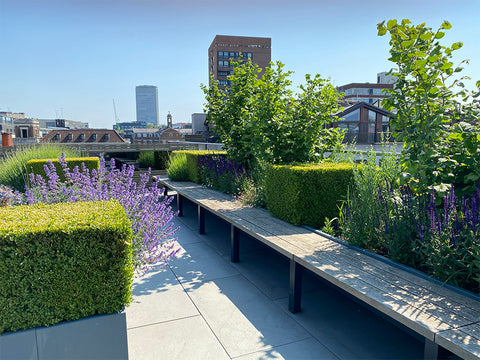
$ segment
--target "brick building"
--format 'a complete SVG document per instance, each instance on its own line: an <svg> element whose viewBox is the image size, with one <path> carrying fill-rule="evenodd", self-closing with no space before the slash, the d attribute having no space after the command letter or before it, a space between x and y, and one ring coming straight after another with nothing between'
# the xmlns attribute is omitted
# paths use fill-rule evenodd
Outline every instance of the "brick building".
<svg viewBox="0 0 480 360"><path fill-rule="evenodd" d="M249 59L263 69L269 66L271 59L271 38L216 35L208 50L208 55L209 77L212 76L214 80L218 80L220 88L230 85L227 76L232 74L233 68L232 61L246 61ZM263 72L259 76L263 74Z"/></svg>
<svg viewBox="0 0 480 360"><path fill-rule="evenodd" d="M119 143L125 143L125 141L115 130L101 129L53 129L41 139L41 142L46 143Z"/></svg>

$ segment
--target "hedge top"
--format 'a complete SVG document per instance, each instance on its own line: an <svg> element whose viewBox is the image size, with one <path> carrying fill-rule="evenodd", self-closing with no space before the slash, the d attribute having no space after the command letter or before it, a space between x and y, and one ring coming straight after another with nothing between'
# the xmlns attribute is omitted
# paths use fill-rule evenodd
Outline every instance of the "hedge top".
<svg viewBox="0 0 480 360"><path fill-rule="evenodd" d="M69 203L68 207L61 203L57 204L43 204L43 203L13 207L6 207L0 208L0 237L8 236L8 234L25 234L33 232L55 230L68 228L70 232L77 229L96 228L112 228L112 219L116 219L115 229L119 228L119 220L124 219L121 223L128 229L130 224L123 208L117 201L103 201L101 202L85 202Z"/></svg>
<svg viewBox="0 0 480 360"><path fill-rule="evenodd" d="M76 157L74 158L67 158L65 159L67 163L70 162L79 162L77 163L86 162L99 162L99 158L97 157ZM59 159L57 158L53 158L55 159L32 159L27 162L27 164L44 163L50 161L53 163L58 163Z"/></svg>
<svg viewBox="0 0 480 360"><path fill-rule="evenodd" d="M327 162L323 163L313 163L303 164L281 165L273 165L274 168L285 168L296 171L306 171L313 170L313 171L325 169L351 170L354 165L347 163L334 163Z"/></svg>
<svg viewBox="0 0 480 360"><path fill-rule="evenodd" d="M217 154L222 155L226 155L227 153L226 151L210 150L176 150L171 153L177 154L175 153L183 153L187 154L200 156L203 155L213 155Z"/></svg>

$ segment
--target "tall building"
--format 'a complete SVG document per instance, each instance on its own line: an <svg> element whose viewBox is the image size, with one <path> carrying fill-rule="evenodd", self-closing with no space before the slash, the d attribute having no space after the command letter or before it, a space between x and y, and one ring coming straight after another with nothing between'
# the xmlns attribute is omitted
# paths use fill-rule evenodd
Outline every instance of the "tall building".
<svg viewBox="0 0 480 360"><path fill-rule="evenodd" d="M136 86L136 120L145 122L150 123L156 126L159 125L158 95L158 89L156 86L146 85L142 85L140 86Z"/></svg>
<svg viewBox="0 0 480 360"><path fill-rule="evenodd" d="M212 76L214 80L218 80L220 88L230 85L227 76L232 74L233 70L232 61L243 61L251 59L252 63L257 64L260 68L265 69L269 64L271 60L271 38L234 36L216 35L208 50L208 55L209 77ZM263 71L259 75L260 77L263 73Z"/></svg>

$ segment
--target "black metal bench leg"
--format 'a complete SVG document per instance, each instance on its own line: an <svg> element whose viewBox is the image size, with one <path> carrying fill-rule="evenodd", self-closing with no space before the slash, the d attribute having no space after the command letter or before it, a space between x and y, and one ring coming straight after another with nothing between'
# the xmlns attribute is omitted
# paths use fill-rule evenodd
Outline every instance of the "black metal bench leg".
<svg viewBox="0 0 480 360"><path fill-rule="evenodd" d="M178 215L179 217L183 216L183 198L177 191L177 201Z"/></svg>
<svg viewBox="0 0 480 360"><path fill-rule="evenodd" d="M199 229L199 233L201 234L205 234L205 208L204 208L199 205L198 206L198 215Z"/></svg>
<svg viewBox="0 0 480 360"><path fill-rule="evenodd" d="M301 301L302 281L302 277L303 269L301 265L297 263L294 259L290 259L290 270L289 293L289 309L292 313L296 313L301 311Z"/></svg>
<svg viewBox="0 0 480 360"><path fill-rule="evenodd" d="M231 227L231 261L234 262L239 262L239 229L232 224Z"/></svg>
<svg viewBox="0 0 480 360"><path fill-rule="evenodd" d="M438 358L439 348L438 344L437 344L430 340L425 338L424 357L425 360L437 360Z"/></svg>

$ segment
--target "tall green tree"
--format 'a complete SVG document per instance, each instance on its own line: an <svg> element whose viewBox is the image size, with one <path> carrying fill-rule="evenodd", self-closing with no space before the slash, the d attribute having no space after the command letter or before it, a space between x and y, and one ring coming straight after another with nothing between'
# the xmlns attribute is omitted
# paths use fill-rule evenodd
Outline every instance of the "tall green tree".
<svg viewBox="0 0 480 360"><path fill-rule="evenodd" d="M266 68L262 77L257 77L261 70L257 65L249 61L243 64L236 63L232 74L228 78L231 84L226 90L219 89L217 82L211 80L209 87L201 85L206 97L205 110L208 122L223 141L228 154L242 163L247 163L253 160L262 162L275 163L307 162L324 158L325 151L340 144L344 134L337 129L327 129L327 125L335 120L334 114L340 110L338 102L341 96L329 80L324 79L318 74L314 76L306 75L304 84L299 87L300 91L294 94L290 77L293 72L284 70L284 64L278 61Z"/></svg>
<svg viewBox="0 0 480 360"><path fill-rule="evenodd" d="M403 141L402 162L404 178L417 192L424 192L433 187L440 191L445 192L450 184L454 183L459 194L471 192L480 180L480 155L479 150L480 140L478 123L479 111L478 92L471 92L465 89L464 80L469 78L458 76L467 60L455 66L452 60L453 53L464 45L459 41L449 46L440 45L440 41L444 36L446 31L452 27L448 21L444 21L438 30L434 31L423 23L415 26L406 18L399 23L395 20L384 21L377 26L379 36L390 34L390 60L396 64L397 68L391 72L397 79L393 89L389 91L391 96L383 102L386 109L397 113L390 123L398 141ZM463 139L469 139L470 145L461 150Z"/></svg>

